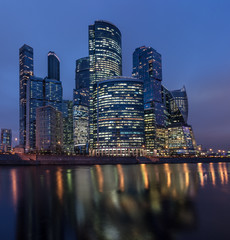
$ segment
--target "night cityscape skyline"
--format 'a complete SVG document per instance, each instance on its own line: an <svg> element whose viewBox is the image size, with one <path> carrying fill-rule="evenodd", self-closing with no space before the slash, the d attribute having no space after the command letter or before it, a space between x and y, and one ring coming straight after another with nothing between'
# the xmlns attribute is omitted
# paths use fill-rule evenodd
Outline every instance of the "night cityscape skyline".
<svg viewBox="0 0 230 240"><path fill-rule="evenodd" d="M218 104L222 99L226 98L224 90L227 86L225 80L227 73L214 69L207 63L203 65L205 70L209 73L206 76L212 75L210 79L215 77L215 73L220 77L219 84L223 85L223 93L220 89L211 87L216 85L210 80L210 85L205 85L205 81L199 82L199 78L196 79L196 85L191 83L191 77L194 77L194 72L198 73L205 79L206 71L200 72L200 69L196 70L189 76L189 68L178 63L178 66L169 61L171 52L167 53L167 49L162 46L168 44L164 43L159 44L158 40L154 45L154 40L150 43L149 38L146 43L147 37L142 35L143 41L141 44L140 41L135 42L135 48L129 50L133 52L136 48L144 45L152 47L161 53L163 61L163 76L164 84L169 90L181 88L185 84L188 95L189 103L189 122L193 127L197 143L202 144L206 147L228 149L228 144L226 140L229 135L228 128L224 128L226 119L228 121L228 113L224 107L219 110L224 116L215 117L207 122L207 117L214 117L210 111L213 108L218 109ZM14 64L17 74L9 68L12 64L8 64L8 68L2 68L6 71L1 71L1 78L9 79L11 74L14 79L15 86L12 90L15 96L9 96L6 84L2 84L0 100L2 112L0 122L0 128L11 128L13 131L13 136L18 137L18 95L13 91L18 91L18 49L25 43L34 48L34 58L35 66L34 70L35 76L45 76L46 68L45 54L51 51L55 51L60 59L60 67L61 79L63 86L64 99L72 99L72 93L75 83L74 77L75 73L75 61L80 58L87 56L87 33L80 36L83 37L82 46L76 44L75 51L79 51L69 66L68 64L73 55L74 50L68 44L62 48L58 47L55 43L53 48L50 43L39 46L31 37L20 39L21 45L14 44L12 49L18 48L15 52L16 58L13 62L17 61L17 65ZM123 75L127 76L131 76L132 69L131 64L127 59L132 57L124 46L127 46L127 28L131 25L129 21L123 23L124 25L119 24L120 20L119 21L113 17L109 18L104 16L100 18L110 21L120 28L122 33L123 57ZM92 23L95 19L77 24L87 32L87 26ZM186 65L184 57L189 55L194 60L194 54L191 54L178 52L178 54L175 58L181 57ZM10 103L8 109L8 102L1 100L4 99L13 99L14 104ZM179 80L173 81L176 77L172 73L172 67L175 68L175 75L178 75ZM67 56L63 52L67 51L71 57L66 62ZM229 60L228 58L222 68L226 67ZM213 107L211 108L207 103L208 99ZM2 59L0 59L0 65L4 66ZM8 62L13 60L7 56L7 57ZM81 53L83 47L85 54ZM187 45L187 50L191 51ZM12 116L12 112L14 113L15 117ZM221 64L218 62L217 67ZM194 70L196 65L194 62ZM202 109L206 109L204 113ZM217 111L215 115L219 115ZM172 76L169 76L171 71ZM225 129L221 131L222 127ZM9 81L11 86L12 82Z"/></svg>

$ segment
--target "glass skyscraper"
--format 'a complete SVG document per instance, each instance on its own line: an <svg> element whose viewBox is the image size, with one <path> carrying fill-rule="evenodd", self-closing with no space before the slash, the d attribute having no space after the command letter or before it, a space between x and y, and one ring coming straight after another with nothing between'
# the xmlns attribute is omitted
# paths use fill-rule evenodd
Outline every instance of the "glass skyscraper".
<svg viewBox="0 0 230 240"><path fill-rule="evenodd" d="M89 69L90 65L89 61L89 57L86 57L76 60L75 81L76 88L73 92L73 131L74 145L74 149L77 154L83 154L88 153L89 135L89 94L90 74Z"/></svg>
<svg viewBox="0 0 230 240"><path fill-rule="evenodd" d="M60 61L58 57L55 53L55 52L50 51L48 54L48 78L50 79L54 79L60 81Z"/></svg>
<svg viewBox="0 0 230 240"><path fill-rule="evenodd" d="M123 77L118 77L100 81L94 84L94 92L96 100L95 105L97 117L94 123L95 126L93 135L94 139L93 151L91 148L89 153L92 155L128 156L141 155L143 154L144 135L144 119L143 96L143 81L139 79Z"/></svg>
<svg viewBox="0 0 230 240"><path fill-rule="evenodd" d="M90 64L89 61L89 57L83 57L85 58L81 58L77 60L76 61L75 78L75 89L89 89L89 76L90 78L89 72L89 68Z"/></svg>
<svg viewBox="0 0 230 240"><path fill-rule="evenodd" d="M114 25L106 21L95 21L95 23L89 26L89 48L90 68L90 72L91 84L93 84L99 80L109 78L115 76L122 76L122 60L121 37L121 33L119 29Z"/></svg>
<svg viewBox="0 0 230 240"><path fill-rule="evenodd" d="M34 74L33 55L33 48L25 44L19 49L19 81L20 79L19 86L20 90L19 103L19 114L20 112L19 119L19 144L24 147L25 147L26 141L26 109L27 89L27 83L30 77Z"/></svg>
<svg viewBox="0 0 230 240"><path fill-rule="evenodd" d="M52 106L57 110L61 112L62 112L62 99L63 93L62 84L60 80L60 61L58 57L55 53L55 52L50 51L48 54L48 75L49 76L44 79L44 97L45 105L48 106L48 105Z"/></svg>
<svg viewBox="0 0 230 240"><path fill-rule="evenodd" d="M132 75L144 81L144 101L145 123L145 146L149 154L153 154L155 150L161 149L164 144L164 138L162 138L162 134L157 133L164 131L165 123L165 116L164 112L165 108L162 99L162 87L161 83L162 79L162 66L161 55L157 51L150 47L141 46L143 47L136 48L133 54L133 71Z"/></svg>
<svg viewBox="0 0 230 240"><path fill-rule="evenodd" d="M89 44L90 74L90 100L89 104L90 108L90 147L93 147L94 144L93 135L96 126L92 123L97 120L96 111L94 107L96 100L94 97L93 88L94 84L103 79L107 79L116 76L122 76L122 58L121 37L121 33L119 29L114 25L106 21L95 21L94 24L89 26Z"/></svg>
<svg viewBox="0 0 230 240"><path fill-rule="evenodd" d="M73 151L73 101L67 100L63 100L62 108L63 124L63 149L65 153L72 153Z"/></svg>
<svg viewBox="0 0 230 240"><path fill-rule="evenodd" d="M36 149L36 110L38 107L42 107L44 104L44 98L43 94L44 90L44 83L43 78L35 77L36 76L31 76L28 81L27 84L27 103L26 107L27 111L26 116L26 144L25 148L26 152L33 151Z"/></svg>

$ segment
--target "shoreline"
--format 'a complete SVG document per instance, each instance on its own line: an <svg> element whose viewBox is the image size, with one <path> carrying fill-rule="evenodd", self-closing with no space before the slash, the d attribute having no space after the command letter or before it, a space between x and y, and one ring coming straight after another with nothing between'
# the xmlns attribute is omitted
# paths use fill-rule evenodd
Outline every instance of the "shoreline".
<svg viewBox="0 0 230 240"><path fill-rule="evenodd" d="M226 157L166 157L156 157L152 158L142 157L101 157L79 156L57 155L38 155L16 154L0 154L0 166L12 165L17 166L30 166L53 165L79 165L83 166L100 165L107 165L126 164L124 165L133 164L173 164L194 163L213 163L226 162L230 162L230 158Z"/></svg>

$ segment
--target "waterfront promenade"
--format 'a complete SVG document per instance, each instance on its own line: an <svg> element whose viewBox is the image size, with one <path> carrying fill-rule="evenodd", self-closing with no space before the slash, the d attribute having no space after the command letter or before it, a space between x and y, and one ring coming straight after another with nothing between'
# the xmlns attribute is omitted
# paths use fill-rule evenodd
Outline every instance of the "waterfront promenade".
<svg viewBox="0 0 230 240"><path fill-rule="evenodd" d="M220 162L230 162L230 158L226 157L167 157L150 157L152 158L144 157L101 157L79 156L57 155L41 155L19 154L0 154L0 165L102 165L109 164L107 165L116 164L152 164L175 163L197 163L201 162L204 163L215 162L213 163Z"/></svg>

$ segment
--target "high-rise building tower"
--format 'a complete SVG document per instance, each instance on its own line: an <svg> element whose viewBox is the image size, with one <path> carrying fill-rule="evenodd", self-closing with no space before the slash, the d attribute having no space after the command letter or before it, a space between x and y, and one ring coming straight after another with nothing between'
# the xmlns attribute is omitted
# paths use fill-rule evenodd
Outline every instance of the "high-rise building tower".
<svg viewBox="0 0 230 240"><path fill-rule="evenodd" d="M73 101L69 100L63 100L62 107L63 125L63 149L65 153L73 153L74 146L73 143Z"/></svg>
<svg viewBox="0 0 230 240"><path fill-rule="evenodd" d="M36 76L31 76L28 81L27 84L27 103L26 107L27 111L26 116L26 144L25 148L26 152L30 152L35 150L36 148L36 110L38 107L42 107L44 104L44 83L43 78L35 77Z"/></svg>
<svg viewBox="0 0 230 240"><path fill-rule="evenodd" d="M196 154L196 143L193 131L191 126L187 124L188 114L188 100L186 91L184 86L182 89L171 91L167 90L163 85L162 90L163 101L165 106L166 119L166 123L167 129L166 127L165 135L167 139L165 147L169 155L177 154Z"/></svg>
<svg viewBox="0 0 230 240"><path fill-rule="evenodd" d="M77 90L80 89L89 89L89 65L90 65L89 61L89 57L83 57L85 58L81 58L77 60L76 61L75 78L75 87Z"/></svg>
<svg viewBox="0 0 230 240"><path fill-rule="evenodd" d="M121 33L119 29L114 25L106 21L95 21L94 24L89 26L89 47L90 69L90 100L89 104L90 108L90 147L94 146L93 145L93 132L96 126L92 123L96 121L96 110L94 107L94 103L97 101L93 92L93 85L102 79L107 79L116 76L122 76L122 58L121 37Z"/></svg>
<svg viewBox="0 0 230 240"><path fill-rule="evenodd" d="M33 48L25 44L19 49L19 75L20 81L19 85L20 89L19 104L19 110L20 114L19 119L19 144L24 147L25 147L26 141L26 108L27 88L27 83L30 77L34 74L33 57Z"/></svg>
<svg viewBox="0 0 230 240"><path fill-rule="evenodd" d="M115 78L100 81L94 84L94 90L97 101L95 106L97 114L97 120L95 124L97 127L94 133L94 143L93 150L90 148L90 154L93 155L128 156L143 155L144 133L144 118L143 95L143 80L127 77L120 76Z"/></svg>
<svg viewBox="0 0 230 240"><path fill-rule="evenodd" d="M90 71L91 83L93 84L99 80L109 78L115 76L122 76L122 60L121 37L121 33L119 29L114 25L106 21L95 21L95 23L89 26L89 49L90 67Z"/></svg>
<svg viewBox="0 0 230 240"><path fill-rule="evenodd" d="M88 153L89 131L89 94L90 74L89 69L90 65L89 61L89 57L85 57L80 59L76 60L76 67L75 74L76 88L73 92L73 133L74 145L74 149L76 153L81 154Z"/></svg>
<svg viewBox="0 0 230 240"><path fill-rule="evenodd" d="M48 106L48 105L52 106L57 110L61 112L62 112L62 98L63 96L62 83L60 80L60 61L58 57L55 53L55 52L50 51L48 54L48 75L49 76L44 79L44 99L45 103L44 105Z"/></svg>
<svg viewBox="0 0 230 240"><path fill-rule="evenodd" d="M58 57L55 53L55 52L50 51L48 54L48 78L51 79L60 81L60 61Z"/></svg>
<svg viewBox="0 0 230 240"><path fill-rule="evenodd" d="M136 48L133 54L133 76L143 80L144 82L144 101L145 123L145 145L147 150L149 154L153 154L155 150L161 149L164 145L164 139L163 135L165 124L165 116L164 111L165 107L162 101L162 87L161 83L162 79L162 66L161 55L157 51L150 47L141 46L143 47Z"/></svg>

